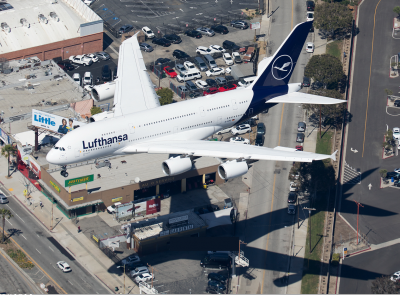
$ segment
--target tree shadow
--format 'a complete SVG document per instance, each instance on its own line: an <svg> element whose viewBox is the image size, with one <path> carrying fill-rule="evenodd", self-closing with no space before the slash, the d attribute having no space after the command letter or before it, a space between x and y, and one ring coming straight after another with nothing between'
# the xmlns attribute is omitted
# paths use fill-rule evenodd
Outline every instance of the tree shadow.
<svg viewBox="0 0 400 300"><path fill-rule="evenodd" d="M7 229L7 231L9 234L7 238L8 239L14 236L18 236L23 233L20 229L10 228L12 229Z"/></svg>

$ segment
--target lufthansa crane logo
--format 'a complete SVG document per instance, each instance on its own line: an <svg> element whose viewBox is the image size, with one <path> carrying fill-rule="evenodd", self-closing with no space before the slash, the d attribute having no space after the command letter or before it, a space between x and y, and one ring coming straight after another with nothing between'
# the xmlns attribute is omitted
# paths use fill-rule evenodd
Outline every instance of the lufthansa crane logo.
<svg viewBox="0 0 400 300"><path fill-rule="evenodd" d="M280 55L274 62L272 66L272 73L273 77L277 80L282 80L286 78L291 72L293 68L293 63L292 58L288 55Z"/></svg>

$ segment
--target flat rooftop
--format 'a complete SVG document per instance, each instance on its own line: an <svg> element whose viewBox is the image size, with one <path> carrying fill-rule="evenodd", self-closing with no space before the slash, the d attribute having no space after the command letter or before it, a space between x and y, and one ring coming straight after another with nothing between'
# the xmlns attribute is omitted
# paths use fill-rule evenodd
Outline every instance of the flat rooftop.
<svg viewBox="0 0 400 300"><path fill-rule="evenodd" d="M161 165L163 161L169 158L169 154L152 154L142 153L115 157L113 158L108 158L111 164L111 168L106 167L96 168L93 160L81 163L84 165L73 167L68 167L69 176L66 178L60 175L60 167L50 164L48 172L50 172L54 179L58 181L67 191L70 188L65 188L63 183L68 179L94 174L94 181L88 183L88 189L94 193L125 186L135 183L134 179L138 176L141 182L158 178L169 177L162 172ZM197 169L213 166L220 163L219 159L207 157L202 157L195 160L195 165ZM72 192L81 190L86 188L84 184L80 184L71 187ZM97 177L100 173L100 178Z"/></svg>
<svg viewBox="0 0 400 300"><path fill-rule="evenodd" d="M39 0L35 1L27 0L19 0L17 1L10 1L7 9L0 11L0 15L1 23L5 22L10 27L11 31L5 30L0 30L0 55L11 52L52 43L78 37L80 36L80 25L94 20L87 20L74 9L63 1L59 0L54 5L51 0ZM49 20L47 24L39 21L39 14L43 15ZM58 22L54 19L50 17L50 12L54 12L59 18ZM28 26L21 24L20 19L26 19Z"/></svg>

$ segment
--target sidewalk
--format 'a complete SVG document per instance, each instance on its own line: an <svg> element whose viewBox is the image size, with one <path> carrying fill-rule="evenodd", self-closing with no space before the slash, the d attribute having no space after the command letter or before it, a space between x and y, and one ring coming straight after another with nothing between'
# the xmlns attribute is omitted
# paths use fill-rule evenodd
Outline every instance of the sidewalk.
<svg viewBox="0 0 400 300"><path fill-rule="evenodd" d="M77 228L75 224L62 213L55 205L53 211L53 230L50 232L51 222L51 202L39 191L18 171L13 173L11 178L7 180L7 160L3 156L0 160L0 174L1 182L4 186L19 202L23 206L32 213L35 219L42 223L57 241L73 255L86 270L94 275L106 286L114 293L114 288L119 287L119 294L123 289L123 275L111 274L107 271L114 266L114 262L107 258L101 250L82 233L77 233ZM132 286L126 290L128 294L139 294L139 288L127 277L127 286ZM33 204L29 205L23 194L23 192L28 182ZM41 210L39 204L41 200L44 206Z"/></svg>

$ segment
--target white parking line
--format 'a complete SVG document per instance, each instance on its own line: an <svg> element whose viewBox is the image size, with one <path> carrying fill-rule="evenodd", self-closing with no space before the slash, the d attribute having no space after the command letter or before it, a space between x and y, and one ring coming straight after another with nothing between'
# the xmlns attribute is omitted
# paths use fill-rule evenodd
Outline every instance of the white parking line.
<svg viewBox="0 0 400 300"><path fill-rule="evenodd" d="M54 251L49 245L50 251L51 249L54 253Z"/></svg>
<svg viewBox="0 0 400 300"><path fill-rule="evenodd" d="M40 251L35 248L40 255L42 253L38 252Z"/></svg>
<svg viewBox="0 0 400 300"><path fill-rule="evenodd" d="M24 237L21 233L21 236L27 240L26 237Z"/></svg>
<svg viewBox="0 0 400 300"><path fill-rule="evenodd" d="M68 281L73 287L73 284L68 280Z"/></svg>

